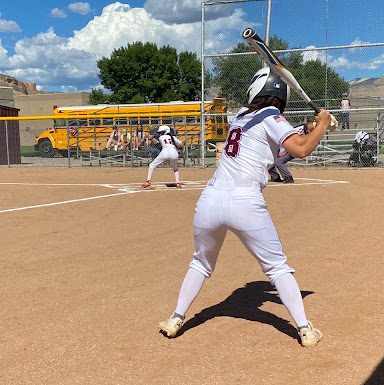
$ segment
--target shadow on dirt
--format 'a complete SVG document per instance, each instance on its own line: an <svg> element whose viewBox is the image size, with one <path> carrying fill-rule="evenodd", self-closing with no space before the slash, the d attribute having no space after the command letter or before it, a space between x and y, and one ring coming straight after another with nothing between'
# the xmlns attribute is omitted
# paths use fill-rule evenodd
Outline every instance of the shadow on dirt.
<svg viewBox="0 0 384 385"><path fill-rule="evenodd" d="M197 327L209 320L214 318L223 316L237 318L268 324L283 333L297 340L298 337L296 328L288 321L273 314L260 309L263 303L268 302L272 302L282 304L275 288L269 282L263 281L249 282L243 287L237 289L228 297L223 301L210 307L204 309L186 322L180 330L177 336L180 336L190 329ZM302 291L301 293L303 298L315 292L310 291Z"/></svg>
<svg viewBox="0 0 384 385"><path fill-rule="evenodd" d="M383 385L384 383L384 358L383 358L371 375L363 385Z"/></svg>

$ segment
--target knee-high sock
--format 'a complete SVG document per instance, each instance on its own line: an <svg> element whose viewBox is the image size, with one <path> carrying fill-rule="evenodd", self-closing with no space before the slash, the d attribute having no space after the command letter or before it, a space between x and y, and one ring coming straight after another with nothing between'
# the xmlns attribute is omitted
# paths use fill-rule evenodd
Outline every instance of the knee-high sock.
<svg viewBox="0 0 384 385"><path fill-rule="evenodd" d="M176 183L179 183L179 171L177 170L173 172L175 173L174 174Z"/></svg>
<svg viewBox="0 0 384 385"><path fill-rule="evenodd" d="M148 168L147 180L151 180L153 172L156 167L153 166L152 163L151 163Z"/></svg>
<svg viewBox="0 0 384 385"><path fill-rule="evenodd" d="M176 313L182 316L185 316L185 314L199 293L202 287L206 277L201 273L193 268L189 268L187 272L181 287L175 312Z"/></svg>
<svg viewBox="0 0 384 385"><path fill-rule="evenodd" d="M286 273L277 278L275 282L275 286L279 294L280 298L282 302L285 306L296 323L297 327L305 326L308 324L306 316L303 302L300 290L296 280L291 273Z"/></svg>

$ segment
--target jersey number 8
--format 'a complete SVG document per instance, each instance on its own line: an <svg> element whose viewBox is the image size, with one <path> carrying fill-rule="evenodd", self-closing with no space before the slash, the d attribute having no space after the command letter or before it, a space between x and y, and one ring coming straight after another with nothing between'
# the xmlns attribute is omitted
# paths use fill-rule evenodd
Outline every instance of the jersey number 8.
<svg viewBox="0 0 384 385"><path fill-rule="evenodd" d="M228 156L232 157L236 157L238 154L240 148L240 144L239 143L241 139L241 136L242 132L241 128L233 128L229 133L225 148L225 152Z"/></svg>

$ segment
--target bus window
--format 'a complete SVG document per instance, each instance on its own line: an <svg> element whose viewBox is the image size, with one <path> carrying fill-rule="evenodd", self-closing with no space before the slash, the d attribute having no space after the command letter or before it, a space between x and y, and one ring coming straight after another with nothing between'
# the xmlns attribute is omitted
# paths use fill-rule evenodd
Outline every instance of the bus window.
<svg viewBox="0 0 384 385"><path fill-rule="evenodd" d="M172 122L172 117L163 117L162 120L162 124L167 125L172 125L173 121Z"/></svg>
<svg viewBox="0 0 384 385"><path fill-rule="evenodd" d="M160 125L160 119L157 117L151 117L149 120L151 125ZM142 123L143 125L143 120Z"/></svg>
<svg viewBox="0 0 384 385"><path fill-rule="evenodd" d="M116 118L116 124L119 125L127 125L128 123L128 119L126 118L118 117L120 118Z"/></svg>
<svg viewBox="0 0 384 385"><path fill-rule="evenodd" d="M103 118L103 125L108 126L113 126L113 119L111 118Z"/></svg>
<svg viewBox="0 0 384 385"><path fill-rule="evenodd" d="M101 124L101 120L99 119L89 119L89 126L99 126Z"/></svg>
<svg viewBox="0 0 384 385"><path fill-rule="evenodd" d="M87 126L88 124L88 123L87 119L78 119L77 122L78 127L80 127Z"/></svg>
<svg viewBox="0 0 384 385"><path fill-rule="evenodd" d="M64 119L54 119L54 127L62 127L66 125L66 120Z"/></svg>
<svg viewBox="0 0 384 385"><path fill-rule="evenodd" d="M76 119L72 119L68 120L68 125L71 126L77 126L78 124L78 120Z"/></svg>

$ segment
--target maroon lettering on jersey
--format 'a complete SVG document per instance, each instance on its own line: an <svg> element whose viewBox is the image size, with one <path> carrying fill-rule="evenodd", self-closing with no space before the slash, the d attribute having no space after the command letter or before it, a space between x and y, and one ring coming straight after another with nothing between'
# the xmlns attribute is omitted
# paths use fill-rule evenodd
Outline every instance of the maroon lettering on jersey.
<svg viewBox="0 0 384 385"><path fill-rule="evenodd" d="M240 128L234 128L229 132L227 141L224 149L226 154L231 157L235 157L238 155L240 147L240 143L242 133L242 129Z"/></svg>

